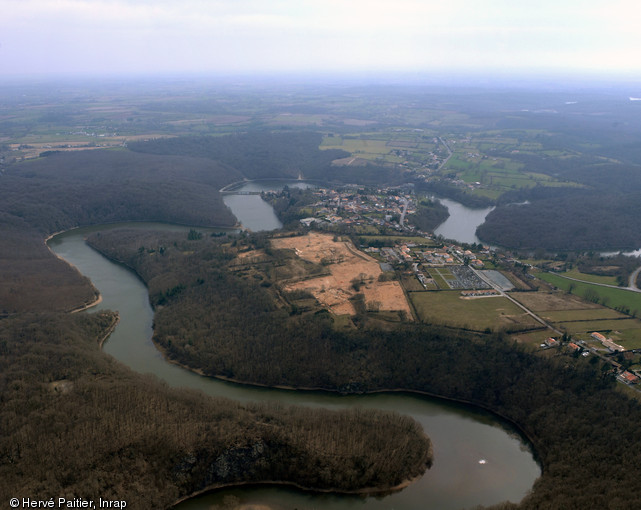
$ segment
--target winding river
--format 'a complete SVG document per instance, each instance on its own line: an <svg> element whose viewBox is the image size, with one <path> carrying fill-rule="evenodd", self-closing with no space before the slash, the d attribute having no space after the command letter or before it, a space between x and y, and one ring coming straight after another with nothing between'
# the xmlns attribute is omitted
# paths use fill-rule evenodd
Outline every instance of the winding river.
<svg viewBox="0 0 641 510"><path fill-rule="evenodd" d="M421 423L434 445L434 465L423 477L402 491L380 498L314 494L282 487L244 487L219 491L189 500L176 507L181 510L207 509L230 501L230 497L240 504L266 505L275 509L295 508L336 509L424 509L453 510L508 501L519 502L531 488L540 471L526 442L507 424L490 414L468 407L439 400L398 393L357 396L340 396L319 392L303 392L267 389L228 383L203 377L167 362L155 348L151 340L153 317L145 285L130 271L111 262L84 244L84 238L90 231L114 227L102 226L66 232L51 239L48 244L54 252L78 268L81 273L90 278L102 295L102 302L93 309L119 310L121 321L104 346L104 351L138 372L154 374L171 385L199 389L211 395L227 397L239 401L276 401L289 404L323 407L335 409L354 406L392 410L409 415ZM136 228L185 229L177 226L134 223L125 226Z"/></svg>

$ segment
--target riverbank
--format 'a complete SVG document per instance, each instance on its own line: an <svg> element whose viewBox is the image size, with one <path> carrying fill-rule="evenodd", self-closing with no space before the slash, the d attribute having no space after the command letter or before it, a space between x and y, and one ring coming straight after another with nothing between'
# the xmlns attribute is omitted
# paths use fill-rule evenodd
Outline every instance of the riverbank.
<svg viewBox="0 0 641 510"><path fill-rule="evenodd" d="M343 391L333 388L318 386L313 387L282 385L269 385L256 382L237 379L219 375L206 374L202 369L195 368L170 357L165 347L152 338L154 345L167 362L204 378L210 378L237 385L258 388L297 392L322 393L328 393L342 396L355 395L367 395L400 394L417 396L440 400L468 407L473 410L480 410L500 419L511 429L517 432L527 440L536 461L544 473L545 467L536 449L536 439L533 434L528 433L524 428L509 417L480 402L450 397L425 391L402 388L383 388L375 390L361 391ZM415 480L413 478L408 484Z"/></svg>
<svg viewBox="0 0 641 510"><path fill-rule="evenodd" d="M169 508L172 509L184 502L212 492L214 491L242 487L258 487L265 486L294 488L308 493L319 494L338 494L354 496L373 496L380 497L392 494L400 491L408 487L414 482L420 479L423 475L418 476L408 479L392 487L386 489L374 488L367 488L351 491L347 491L336 489L320 489L301 485L293 482L285 481L263 481L222 484L215 484L206 488L189 495L181 498L172 504Z"/></svg>
<svg viewBox="0 0 641 510"><path fill-rule="evenodd" d="M316 392L290 391L285 393L243 385L231 385L181 369L176 363L166 363L165 356L155 356L156 349L146 336L135 341L140 335L129 332L128 318L108 344L110 354L128 364L141 356L139 342L144 343L145 363L135 362L137 369L145 372L152 371L175 385L188 386L201 389L209 393L246 401L273 401L325 407L345 407L360 406L382 408L414 416L431 435L435 434L440 448L450 452L449 442L466 444L473 451L484 451L492 444L492 450L479 453L479 458L493 458L493 464L489 472L493 482L480 487L473 482L481 473L476 462L466 468L464 460L456 455L445 458L430 470L430 476L411 481L411 492L400 491L380 502L372 500L367 504L374 508L382 508L392 504L397 508L408 509L414 508L428 497L443 509L494 503L508 499L519 502L541 470L531 460L531 456L514 434L506 433L504 427L494 424L490 414L480 420L462 407L452 407L432 401L412 398L409 392L391 392L399 395L393 397L382 392L365 397L341 396L332 397L329 391ZM99 287L102 277L112 281L117 272L120 278L132 273L117 268L123 264L107 264L114 269L114 275L102 262L97 266L100 274L93 276L90 266L83 266L83 272L94 279ZM81 249L97 261L106 260L83 242L73 241L74 250ZM457 480L475 489L472 491L451 491L452 483ZM148 301L148 294L140 279L131 275L128 279L144 289L144 302ZM147 320L138 312L132 319L152 322L151 311ZM111 297L106 296L105 306L115 309ZM286 501L297 501L298 496L287 494ZM511 465L508 473L502 474L502 466ZM319 508L328 508L321 501L313 503ZM127 290L127 298L138 291ZM292 507L305 505L301 502L291 503ZM495 439L487 441L488 430ZM513 481L514 473L519 473L517 483ZM441 430L443 419L448 425ZM456 430L456 438L449 436ZM187 505L187 509L199 506ZM504 483L509 479L513 480L508 484Z"/></svg>

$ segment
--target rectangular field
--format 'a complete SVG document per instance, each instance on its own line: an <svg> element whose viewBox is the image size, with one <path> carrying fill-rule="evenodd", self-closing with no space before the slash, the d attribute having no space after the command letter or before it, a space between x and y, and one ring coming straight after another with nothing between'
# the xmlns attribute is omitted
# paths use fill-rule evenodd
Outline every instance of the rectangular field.
<svg viewBox="0 0 641 510"><path fill-rule="evenodd" d="M557 324L566 330L571 334L587 333L588 334L595 331L607 332L628 330L633 329L641 329L641 322L636 319L624 319L620 320L601 320L587 321L561 322Z"/></svg>
<svg viewBox="0 0 641 510"><path fill-rule="evenodd" d="M430 292L410 293L409 295L419 318L422 322L459 327L480 331L488 329L494 330L507 329L514 331L529 329L541 326L532 317L524 313L519 307L504 297L488 297L473 299L462 299L460 291L441 291L437 292Z"/></svg>
<svg viewBox="0 0 641 510"><path fill-rule="evenodd" d="M587 302L575 296L561 292L522 292L520 293L511 293L512 297L534 312L557 311L595 309L601 308L596 304Z"/></svg>
<svg viewBox="0 0 641 510"><path fill-rule="evenodd" d="M590 309L566 310L557 311L553 310L544 311L540 315L545 319L552 322L592 321L594 320L615 319L628 317L627 316L609 308L594 308Z"/></svg>

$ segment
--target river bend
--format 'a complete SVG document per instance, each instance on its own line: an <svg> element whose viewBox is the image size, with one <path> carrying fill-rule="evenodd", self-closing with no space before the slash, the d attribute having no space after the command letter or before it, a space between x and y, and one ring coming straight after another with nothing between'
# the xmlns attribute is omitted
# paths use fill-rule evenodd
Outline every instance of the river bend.
<svg viewBox="0 0 641 510"><path fill-rule="evenodd" d="M120 323L104 345L104 351L140 373L152 373L173 386L198 389L214 396L221 396L244 402L253 401L270 401L335 409L354 406L392 410L409 415L421 423L434 445L434 465L423 477L404 490L382 498L364 498L333 495L317 495L281 487L246 487L221 491L184 502L178 507L182 510L207 509L232 495L245 504L264 504L276 509L283 508L350 509L355 507L373 509L424 509L453 510L508 501L519 502L531 488L540 471L527 444L515 431L492 415L464 406L407 394L391 393L360 396L339 396L327 393L275 390L228 383L200 376L166 361L152 343L153 312L149 304L147 289L134 273L100 255L84 242L84 236L105 226L69 231L49 240L50 248L91 280L102 295L102 301L94 310L110 309L119 311ZM130 228L183 229L175 226L162 225L126 224Z"/></svg>

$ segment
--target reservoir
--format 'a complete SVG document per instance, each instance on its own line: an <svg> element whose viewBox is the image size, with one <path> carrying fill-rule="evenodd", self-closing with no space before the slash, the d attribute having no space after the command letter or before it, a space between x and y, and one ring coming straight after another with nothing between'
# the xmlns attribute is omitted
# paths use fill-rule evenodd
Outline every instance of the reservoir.
<svg viewBox="0 0 641 510"><path fill-rule="evenodd" d="M437 200L447 207L450 215L444 222L435 229L434 234L443 236L443 238L455 240L462 243L479 243L481 242L476 235L476 228L484 222L487 215L494 207L481 208L477 209L470 208L450 199L444 198L437 198Z"/></svg>
<svg viewBox="0 0 641 510"><path fill-rule="evenodd" d="M77 267L81 273L90 278L104 299L95 309L118 310L121 319L117 328L104 345L104 351L139 372L154 374L171 385L198 389L211 395L227 397L242 402L257 401L330 408L335 409L354 406L391 410L411 416L421 424L434 444L434 465L424 476L402 491L381 498L315 494L282 487L243 487L219 491L186 501L177 507L181 510L205 510L238 497L238 504L263 504L275 509L295 508L336 509L413 509L455 510L499 503L507 500L518 502L524 497L541 472L528 445L518 433L493 415L468 407L439 400L399 393L385 393L373 395L341 396L327 393L275 390L228 383L200 376L166 361L153 345L152 338L153 312L149 304L146 287L132 272L108 260L84 244L84 238L90 231L111 228L103 226L70 231L50 239L49 245L54 252ZM135 228L157 228L188 231L183 227L135 223L124 226ZM261 198L256 195L238 196L244 198Z"/></svg>

